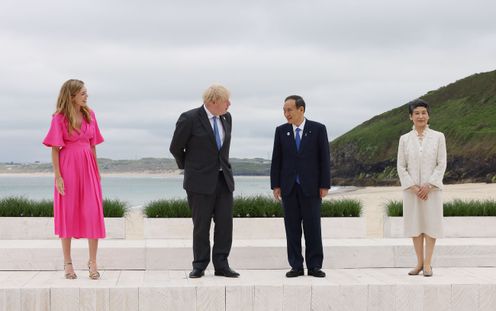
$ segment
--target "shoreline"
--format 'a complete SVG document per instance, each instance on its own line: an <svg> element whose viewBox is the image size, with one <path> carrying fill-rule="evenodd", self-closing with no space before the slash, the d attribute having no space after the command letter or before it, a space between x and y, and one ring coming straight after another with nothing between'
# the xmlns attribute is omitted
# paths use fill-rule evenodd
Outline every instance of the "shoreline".
<svg viewBox="0 0 496 311"><path fill-rule="evenodd" d="M138 172L118 172L114 173L102 173L101 175L102 177L109 176L116 176L139 177L159 177L163 176L168 177L179 176L183 175L178 172L162 172L158 173ZM22 172L10 173L0 172L0 177L32 177L49 176L53 176L53 172Z"/></svg>
<svg viewBox="0 0 496 311"><path fill-rule="evenodd" d="M128 178L139 177L162 178L165 177L181 177L184 175L179 171L175 172L164 172L156 173L140 172L102 173L101 176L104 177L130 177ZM43 172L9 173L4 173L0 172L0 177L46 177L53 176L53 172ZM260 178L258 179L270 178L270 176L252 175L234 175L235 178Z"/></svg>

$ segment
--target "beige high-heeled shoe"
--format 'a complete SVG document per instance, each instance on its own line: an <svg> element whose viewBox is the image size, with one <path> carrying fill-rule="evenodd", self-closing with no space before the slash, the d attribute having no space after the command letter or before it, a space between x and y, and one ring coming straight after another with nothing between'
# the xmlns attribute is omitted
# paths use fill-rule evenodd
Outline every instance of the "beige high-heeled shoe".
<svg viewBox="0 0 496 311"><path fill-rule="evenodd" d="M423 271L423 276L426 277L432 277L433 275L432 265L431 267L430 265L430 269L431 270L427 271L424 266Z"/></svg>
<svg viewBox="0 0 496 311"><path fill-rule="evenodd" d="M88 264L89 278L93 280L98 280L100 277L100 273L97 271L91 271L91 264L95 264L96 266L96 263L90 260L89 259Z"/></svg>
<svg viewBox="0 0 496 311"><path fill-rule="evenodd" d="M408 275L412 276L419 275L420 272L423 271L423 267L417 268L417 267L408 272Z"/></svg>
<svg viewBox="0 0 496 311"><path fill-rule="evenodd" d="M72 262L65 262L64 265L64 273L65 273L64 275L66 279L77 279L77 276L75 272L65 272L66 267L70 265L71 266L72 266Z"/></svg>

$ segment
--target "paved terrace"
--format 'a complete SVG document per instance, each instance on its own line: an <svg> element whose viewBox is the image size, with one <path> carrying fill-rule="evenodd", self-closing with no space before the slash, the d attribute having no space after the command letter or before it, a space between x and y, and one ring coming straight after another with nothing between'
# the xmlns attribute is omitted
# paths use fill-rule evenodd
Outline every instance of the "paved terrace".
<svg viewBox="0 0 496 311"><path fill-rule="evenodd" d="M0 310L16 311L33 310L69 311L76 310L154 311L161 310L233 310L237 311L250 310L358 310L362 311L417 310L496 311L496 268L438 268L434 267L434 277L407 276L408 268L362 269L337 269L327 270L328 277L321 279L306 276L293 279L284 278L285 270L240 270L241 276L238 280L214 276L210 269L202 279L187 279L187 271L103 271L101 280L96 281L88 280L87 271L77 271L79 280L64 280L62 271L31 272L27 271L0 272Z"/></svg>

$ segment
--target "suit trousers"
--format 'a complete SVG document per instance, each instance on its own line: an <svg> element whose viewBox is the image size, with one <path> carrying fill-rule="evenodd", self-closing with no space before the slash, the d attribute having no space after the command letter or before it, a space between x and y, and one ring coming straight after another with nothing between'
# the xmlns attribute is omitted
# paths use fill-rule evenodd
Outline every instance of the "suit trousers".
<svg viewBox="0 0 496 311"><path fill-rule="evenodd" d="M222 170L219 174L215 191L211 194L204 194L187 191L188 204L192 211L193 229L193 253L194 259L192 263L194 269L205 270L210 262L210 231L212 216L214 220L214 240L212 252L212 260L215 270L220 270L229 267L228 258L231 248L232 242L233 220L233 194L228 188Z"/></svg>
<svg viewBox="0 0 496 311"><path fill-rule="evenodd" d="M298 270L303 269L303 262L301 241L302 235L302 224L305 240L305 258L307 269L321 269L323 260L323 250L321 232L321 215L320 215L322 199L318 196L305 196L299 183L295 183L289 195L282 197L282 203L284 211L284 218L287 242L287 247L288 261L291 267Z"/></svg>

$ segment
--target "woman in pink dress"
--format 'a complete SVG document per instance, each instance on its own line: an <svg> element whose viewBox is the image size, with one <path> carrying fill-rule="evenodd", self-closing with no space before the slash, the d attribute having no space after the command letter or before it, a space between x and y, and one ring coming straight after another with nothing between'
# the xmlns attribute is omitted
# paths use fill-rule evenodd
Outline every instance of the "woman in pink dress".
<svg viewBox="0 0 496 311"><path fill-rule="evenodd" d="M66 279L76 279L71 256L71 238L88 238L89 252L88 268L90 279L98 279L100 275L97 269L96 258L99 238L105 238L106 234L103 213L103 204L99 170L96 158L96 145L103 142L94 113L87 105L88 93L83 81L72 79L63 84L58 97L56 111L52 118L50 129L42 144L52 148L52 161L55 177L54 202L54 222L55 232L61 239L64 258L64 271Z"/></svg>

